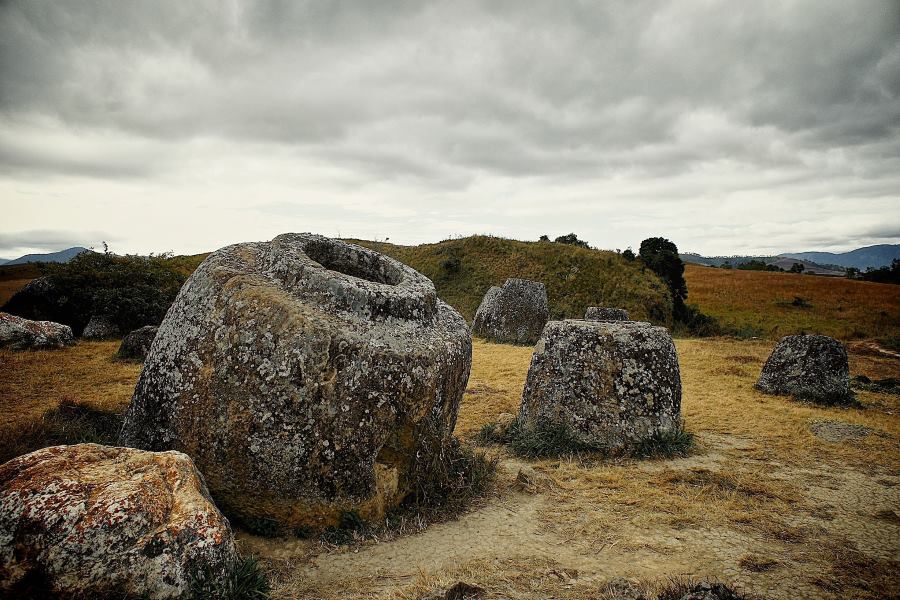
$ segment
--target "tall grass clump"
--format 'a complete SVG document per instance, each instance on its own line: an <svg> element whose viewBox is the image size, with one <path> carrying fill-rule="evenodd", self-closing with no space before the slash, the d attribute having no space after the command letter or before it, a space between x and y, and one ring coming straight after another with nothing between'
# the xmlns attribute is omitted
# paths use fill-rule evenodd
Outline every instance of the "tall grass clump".
<svg viewBox="0 0 900 600"><path fill-rule="evenodd" d="M224 575L210 571L205 571L191 583L191 589L189 597L193 600L209 599L214 598L218 600L267 600L270 596L270 584L256 557L248 556L239 559L228 567Z"/></svg>
<svg viewBox="0 0 900 600"><path fill-rule="evenodd" d="M10 434L0 437L0 464L18 456L51 446L90 443L109 445L115 444L124 419L123 414L105 411L81 404L71 399L64 399L58 406L45 412L39 420L31 421L17 428L14 435Z"/></svg>
<svg viewBox="0 0 900 600"><path fill-rule="evenodd" d="M476 443L484 445L499 444L507 446L510 452L519 457L530 459L544 459L585 453L590 454L598 454L606 457L625 456L642 459L670 458L688 455L694 444L694 436L679 425L675 431L658 433L637 443L626 450L614 452L604 445L583 435L567 424L544 421L532 426L523 425L519 421L515 421L505 428L496 423L489 423L483 426L475 438Z"/></svg>

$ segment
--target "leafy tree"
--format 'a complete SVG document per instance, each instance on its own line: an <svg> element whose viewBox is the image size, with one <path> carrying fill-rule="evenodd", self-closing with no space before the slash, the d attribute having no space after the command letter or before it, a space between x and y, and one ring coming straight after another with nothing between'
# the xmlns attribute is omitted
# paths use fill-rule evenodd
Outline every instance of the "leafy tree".
<svg viewBox="0 0 900 600"><path fill-rule="evenodd" d="M805 270L805 266L801 263L795 261L789 270L790 273L801 273Z"/></svg>
<svg viewBox="0 0 900 600"><path fill-rule="evenodd" d="M784 270L775 265L767 263L761 260L751 259L751 260L741 263L737 267L738 269L743 270L764 271L779 272Z"/></svg>
<svg viewBox="0 0 900 600"><path fill-rule="evenodd" d="M589 248L588 243L582 240L579 240L575 233L571 233L566 235L557 237L554 241L557 243L572 245L585 248Z"/></svg>
<svg viewBox="0 0 900 600"><path fill-rule="evenodd" d="M540 242L548 242L550 241L549 237L545 234L543 235L541 235L539 239Z"/></svg>
<svg viewBox="0 0 900 600"><path fill-rule="evenodd" d="M679 255L677 246L669 240L661 237L652 237L642 241L639 251L639 256L643 262L667 284L673 300L673 307L676 318L683 316L685 311L685 302L688 293L687 286L684 276L684 264Z"/></svg>
<svg viewBox="0 0 900 600"><path fill-rule="evenodd" d="M894 259L890 267L886 266L878 269L869 268L865 273L861 275L861 278L867 281L882 283L900 284L900 259Z"/></svg>
<svg viewBox="0 0 900 600"><path fill-rule="evenodd" d="M629 261L630 262L635 260L636 256L630 247L622 252L622 257Z"/></svg>
<svg viewBox="0 0 900 600"><path fill-rule="evenodd" d="M855 279L859 277L860 273L860 269L855 267L848 267L846 270L846 277L849 279Z"/></svg>

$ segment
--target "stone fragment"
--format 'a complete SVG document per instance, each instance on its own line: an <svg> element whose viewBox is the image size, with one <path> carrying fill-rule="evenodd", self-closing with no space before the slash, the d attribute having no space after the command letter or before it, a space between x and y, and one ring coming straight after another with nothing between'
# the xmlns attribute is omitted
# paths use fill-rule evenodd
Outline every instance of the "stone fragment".
<svg viewBox="0 0 900 600"><path fill-rule="evenodd" d="M11 460L0 467L0 597L40 597L86 598L113 597L179 598L188 592L193 581L206 577L221 578L237 558L232 531L227 521L212 502L199 473L186 455L176 452L156 453L90 444L46 448Z"/></svg>
<svg viewBox="0 0 900 600"><path fill-rule="evenodd" d="M143 361L146 357L159 329L157 326L152 326L148 325L135 330L126 335L123 339L118 351L117 356L122 359Z"/></svg>
<svg viewBox="0 0 900 600"><path fill-rule="evenodd" d="M109 315L93 315L82 332L82 338L90 340L101 340L117 338L121 333L120 329Z"/></svg>
<svg viewBox="0 0 900 600"><path fill-rule="evenodd" d="M57 323L48 321L33 321L6 313L0 312L0 348L8 348L14 350L40 350L62 348L75 343L71 327Z"/></svg>
<svg viewBox="0 0 900 600"><path fill-rule="evenodd" d="M839 341L825 335L792 335L781 338L764 365L755 388L765 393L779 395L791 395L800 399L829 404L852 402L853 397L850 387L849 368L847 352Z"/></svg>
<svg viewBox="0 0 900 600"><path fill-rule="evenodd" d="M502 287L494 286L488 290L475 314L472 329L474 334L489 340L503 343L524 344L535 344L549 318L549 309L546 290L543 283L523 279L509 278Z"/></svg>

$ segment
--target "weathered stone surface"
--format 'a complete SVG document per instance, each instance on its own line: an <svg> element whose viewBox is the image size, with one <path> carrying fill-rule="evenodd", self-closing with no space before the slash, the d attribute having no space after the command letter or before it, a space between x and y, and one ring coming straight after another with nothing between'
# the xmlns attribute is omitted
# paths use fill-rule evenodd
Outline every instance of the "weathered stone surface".
<svg viewBox="0 0 900 600"><path fill-rule="evenodd" d="M202 479L188 457L178 452L155 453L89 444L50 447L14 459L0 466L0 597L129 597L172 598L187 592L193 579L209 574L219 577L236 557L233 535L228 522L212 503Z"/></svg>
<svg viewBox="0 0 900 600"><path fill-rule="evenodd" d="M310 234L284 234L267 243L248 243L226 247L210 255L187 281L164 320L146 360L123 427L121 443L148 449L178 449L192 456L220 507L241 519L273 519L281 525L323 527L337 522L342 511L357 510L363 518L376 518L408 493L407 471L417 452L427 453L451 436L471 365L471 337L464 318L437 297L430 279L392 259L359 246Z"/></svg>
<svg viewBox="0 0 900 600"><path fill-rule="evenodd" d="M120 329L110 316L106 315L93 315L81 334L84 339L97 340L110 339L118 337L121 333Z"/></svg>
<svg viewBox="0 0 900 600"><path fill-rule="evenodd" d="M739 595L723 583L700 582L692 586L679 600L742 600L742 596Z"/></svg>
<svg viewBox="0 0 900 600"><path fill-rule="evenodd" d="M534 344L539 338L543 329L549 318L549 310L546 290L543 283L522 279L510 278L500 287L494 286L489 289L475 314L472 328L475 335L494 341L518 344Z"/></svg>
<svg viewBox="0 0 900 600"><path fill-rule="evenodd" d="M640 322L612 322L565 320L548 323L535 349L526 381L518 420L525 428L548 422L568 425L590 442L615 450L660 433L676 430L680 425L681 379L676 350L667 329Z"/></svg>
<svg viewBox="0 0 900 600"><path fill-rule="evenodd" d="M850 388L848 356L842 344L833 338L822 335L793 335L782 338L778 343L764 365L756 386L763 393L792 395L799 398L828 403L848 401L852 399Z"/></svg>
<svg viewBox="0 0 900 600"><path fill-rule="evenodd" d="M0 313L0 348L9 348L15 350L61 348L75 343L71 327L48 321L33 321L5 313Z"/></svg>
<svg viewBox="0 0 900 600"><path fill-rule="evenodd" d="M585 316L585 320L608 321L629 321L630 319L628 311L620 308L596 307L588 307Z"/></svg>
<svg viewBox="0 0 900 600"><path fill-rule="evenodd" d="M144 360L155 338L159 328L155 326L148 325L135 330L127 334L123 339L117 354L119 358L130 360Z"/></svg>

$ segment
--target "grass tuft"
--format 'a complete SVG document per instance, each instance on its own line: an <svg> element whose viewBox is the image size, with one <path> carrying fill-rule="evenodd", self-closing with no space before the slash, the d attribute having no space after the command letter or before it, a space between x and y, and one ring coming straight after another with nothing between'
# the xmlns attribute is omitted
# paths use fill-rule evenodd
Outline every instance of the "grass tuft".
<svg viewBox="0 0 900 600"><path fill-rule="evenodd" d="M71 399L64 399L57 407L46 411L39 420L23 423L15 436L3 436L0 440L0 464L18 456L51 446L90 443L115 445L124 418L122 414L100 410L77 402Z"/></svg>
<svg viewBox="0 0 900 600"><path fill-rule="evenodd" d="M514 455L529 459L553 458L584 453L599 454L604 456L625 455L641 459L655 459L687 456L694 444L694 436L680 425L675 431L658 433L639 442L623 452L613 453L604 445L589 439L566 424L544 421L533 427L523 426L516 420L507 429L496 423L485 424L475 437L476 443L483 445L506 445Z"/></svg>
<svg viewBox="0 0 900 600"><path fill-rule="evenodd" d="M218 600L264 600L270 597L270 585L268 579L259 564L258 559L254 556L248 556L238 560L228 568L224 576L207 571L192 582L190 597L198 600L209 598L214 598Z"/></svg>
<svg viewBox="0 0 900 600"><path fill-rule="evenodd" d="M632 455L636 458L647 459L666 459L687 456L695 445L694 435L684 429L682 423L674 431L659 432L650 437L638 442L632 451Z"/></svg>

